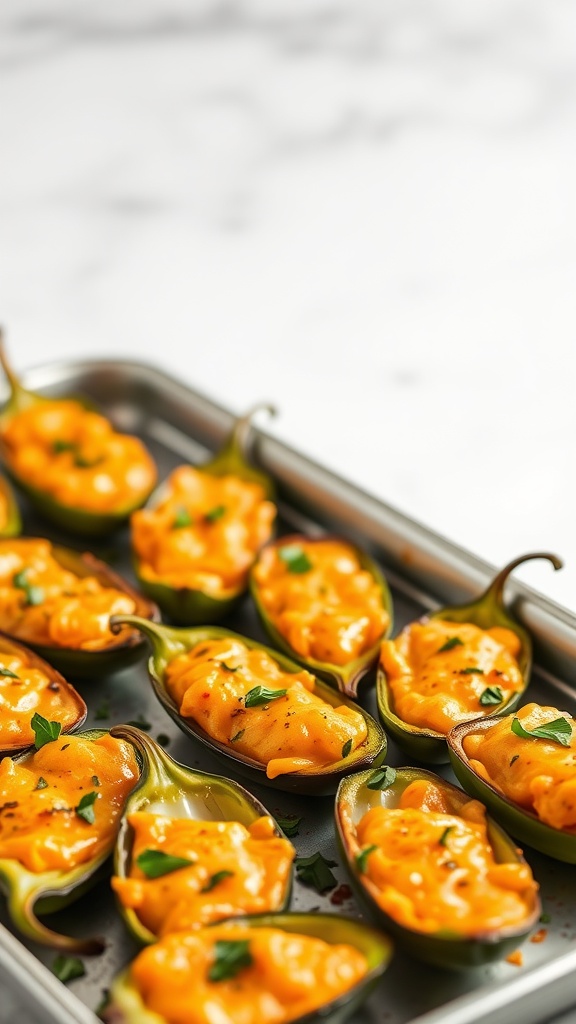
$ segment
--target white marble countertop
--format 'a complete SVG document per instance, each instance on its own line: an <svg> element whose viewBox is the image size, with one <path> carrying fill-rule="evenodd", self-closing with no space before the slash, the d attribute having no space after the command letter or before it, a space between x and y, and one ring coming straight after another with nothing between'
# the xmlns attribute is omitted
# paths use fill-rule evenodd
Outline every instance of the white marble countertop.
<svg viewBox="0 0 576 1024"><path fill-rule="evenodd" d="M568 563L561 574L540 563L521 571L523 579L576 610L574 445L576 441L574 272L576 259L576 8L564 0L199 0L100 0L3 0L0 16L0 312L18 368L67 356L122 356L152 360L239 411L260 398L273 399L282 410L278 435L495 564L529 549L556 549Z"/></svg>

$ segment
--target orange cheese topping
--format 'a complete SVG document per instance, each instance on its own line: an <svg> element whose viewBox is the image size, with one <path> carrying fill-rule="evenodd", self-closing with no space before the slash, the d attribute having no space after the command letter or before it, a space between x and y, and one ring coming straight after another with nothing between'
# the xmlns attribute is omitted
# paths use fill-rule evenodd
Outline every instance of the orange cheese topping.
<svg viewBox="0 0 576 1024"><path fill-rule="evenodd" d="M258 819L248 828L235 821L204 821L170 818L140 811L129 816L128 821L134 832L134 840L130 878L112 878L112 886L124 906L135 910L142 923L154 934L159 936L203 926L227 917L278 910L284 903L294 851L288 840L275 836L273 820L267 816ZM156 878L149 878L137 863L137 857L150 849L190 860L191 864Z"/></svg>
<svg viewBox="0 0 576 1024"><path fill-rule="evenodd" d="M172 934L141 952L130 967L131 976L147 1008L156 1012L169 1024L265 1024L284 1024L314 1011L338 998L355 986L368 972L368 964L364 955L351 946L330 944L320 939L270 928L248 928L239 924L220 925L194 932ZM217 956L216 942L240 942L247 942L246 950L249 963L231 977L211 982L208 976Z"/></svg>
<svg viewBox="0 0 576 1024"><path fill-rule="evenodd" d="M72 400L56 400L37 403L10 418L2 432L12 470L30 486L48 494L60 504L96 513L120 512L144 501L155 484L156 470L153 460L142 443L137 438L116 432L105 417L83 408L79 402Z"/></svg>
<svg viewBox="0 0 576 1024"><path fill-rule="evenodd" d="M183 716L192 718L214 739L266 765L268 778L305 769L327 766L342 759L344 747L348 747L348 755L367 740L366 722L359 712L345 706L333 707L314 693L315 679L309 672L287 673L263 650L251 650L238 640L225 638L200 643L188 653L174 658L166 669L166 683ZM285 695L254 707L245 707L245 697L256 685L275 690L287 689Z"/></svg>
<svg viewBox="0 0 576 1024"><path fill-rule="evenodd" d="M484 630L472 624L432 619L425 623L415 622L406 627L396 639L382 643L380 659L391 690L394 711L400 719L412 725L446 734L459 722L493 713L524 685L516 658L521 650L518 635L500 626ZM500 692L502 700L484 704L482 694L489 689Z"/></svg>
<svg viewBox="0 0 576 1024"><path fill-rule="evenodd" d="M16 540L0 540L0 622L2 630L17 638L34 644L88 650L98 650L120 641L109 630L109 617L114 614L129 614L134 612L135 604L130 596L112 587L105 587L93 576L80 577L62 567L53 555L51 542L41 539L20 539Z"/></svg>
<svg viewBox="0 0 576 1024"><path fill-rule="evenodd" d="M335 665L346 665L368 651L384 633L390 618L383 605L381 590L371 573L361 567L357 554L351 546L337 540L309 541L299 537L297 542L271 546L263 551L253 571L263 609L276 628L299 655ZM294 561L290 554L301 552L304 560Z"/></svg>
<svg viewBox="0 0 576 1024"><path fill-rule="evenodd" d="M34 742L34 733L30 724L33 714L38 713L48 720L60 722L64 731L75 723L79 716L79 704L72 700L67 690L24 656L20 656L3 649L0 640L0 749L18 744L24 747Z"/></svg>
<svg viewBox="0 0 576 1024"><path fill-rule="evenodd" d="M38 873L50 870L67 871L100 855L112 846L125 800L138 779L138 769L132 746L105 734L100 739L90 740L68 735L47 743L34 753L18 762L7 756L0 763L0 858L16 859L30 871ZM78 806L83 797L93 793L97 795L93 803L94 821L93 825L78 813Z"/></svg>
<svg viewBox="0 0 576 1024"><path fill-rule="evenodd" d="M488 839L484 806L474 799L465 804L457 815L452 812L449 801L438 785L419 779L405 789L397 808L374 807L365 814L357 826L357 851L376 846L365 858L366 869L361 878L383 910L399 923L417 931L428 933L443 929L465 936L518 925L526 919L530 911L530 898L537 887L528 865L515 863L497 863Z"/></svg>
<svg viewBox="0 0 576 1024"><path fill-rule="evenodd" d="M463 748L473 770L484 779L501 791L503 795L521 807L536 814L542 821L554 828L576 832L576 721L567 714L552 707L544 707L531 702L518 710L514 716L506 717L482 733L472 733L464 738ZM512 718L517 718L526 730L532 731L561 717L566 717L572 728L569 746L564 746L546 739L517 737L511 730Z"/></svg>
<svg viewBox="0 0 576 1024"><path fill-rule="evenodd" d="M174 588L198 589L216 596L245 587L247 574L259 549L270 537L276 512L275 504L266 499L264 489L258 484L245 481L233 475L215 477L189 466L182 466L175 470L163 488L161 499L155 507L134 513L132 517L132 544L139 560L141 576L152 582L161 582Z"/></svg>

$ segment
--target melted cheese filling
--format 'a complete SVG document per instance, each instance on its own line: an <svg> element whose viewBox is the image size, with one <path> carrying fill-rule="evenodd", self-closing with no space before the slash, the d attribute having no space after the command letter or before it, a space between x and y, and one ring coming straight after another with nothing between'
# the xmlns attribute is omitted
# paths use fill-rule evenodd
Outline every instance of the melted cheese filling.
<svg viewBox="0 0 576 1024"><path fill-rule="evenodd" d="M152 582L161 582L171 587L196 589L217 596L246 586L247 575L259 549L270 537L276 512L275 505L266 498L264 490L259 484L245 481L233 475L215 477L189 466L183 466L174 471L162 489L161 499L155 507L134 513L131 520L133 546L140 563L141 576Z"/></svg>
<svg viewBox="0 0 576 1024"><path fill-rule="evenodd" d="M523 679L516 659L520 650L520 639L512 631L499 627L483 630L472 624L431 619L425 623L416 622L406 627L396 639L382 643L380 660L387 677L392 697L393 708L398 717L411 725L445 734L459 722L494 713L515 693L522 689ZM485 705L480 698L487 689L500 691L502 700Z"/></svg>
<svg viewBox="0 0 576 1024"><path fill-rule="evenodd" d="M464 805L458 815L451 812L449 801L438 786L428 781L415 781L406 788L396 808L374 807L363 816L356 829L356 852L376 847L365 856L365 871L360 877L380 906L398 923L424 933L448 930L464 937L487 931L519 925L528 917L532 893L538 888L527 864L497 863L488 839L484 806L474 799Z"/></svg>
<svg viewBox="0 0 576 1024"><path fill-rule="evenodd" d="M289 841L275 835L271 817L260 817L248 828L235 821L203 821L171 818L140 812L129 816L128 821L135 834L129 878L112 878L112 886L125 907L132 908L145 926L158 936L203 926L228 917L278 910L284 903L294 851ZM137 863L138 856L151 849L189 860L191 864L156 878L149 878Z"/></svg>
<svg viewBox="0 0 576 1024"><path fill-rule="evenodd" d="M366 721L360 713L345 706L333 707L314 693L315 679L309 672L286 673L263 650L251 650L235 638L200 642L193 650L172 660L166 669L166 684L182 715L193 719L214 739L264 764L269 778L305 769L329 766L349 755L366 741L367 735ZM286 689L286 694L259 706L245 707L245 696L258 685L274 690Z"/></svg>
<svg viewBox="0 0 576 1024"><path fill-rule="evenodd" d="M513 716L505 718L484 732L469 735L463 739L463 747L472 768L479 775L498 789L509 799L521 807L534 813L544 822L554 828L570 831L576 831L576 721L553 707L544 707L532 703L524 706ZM522 726L530 732L563 716L567 718L572 728L569 746L564 746L546 739L517 737L510 729L513 718L518 718Z"/></svg>
<svg viewBox="0 0 576 1024"><path fill-rule="evenodd" d="M239 923L216 926L191 933L172 934L158 943L143 950L132 964L130 974L147 1008L156 1012L169 1024L286 1024L316 1010L348 992L365 976L368 970L367 960L362 953L348 945L332 945L320 939L270 928L247 928ZM215 961L217 941L247 942L251 963L229 978L215 982L209 981L208 974Z"/></svg>

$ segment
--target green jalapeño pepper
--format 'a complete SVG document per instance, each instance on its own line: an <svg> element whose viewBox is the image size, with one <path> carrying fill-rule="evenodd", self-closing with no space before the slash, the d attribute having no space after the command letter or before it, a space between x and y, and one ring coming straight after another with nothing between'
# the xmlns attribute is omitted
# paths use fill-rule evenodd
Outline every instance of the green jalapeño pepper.
<svg viewBox="0 0 576 1024"><path fill-rule="evenodd" d="M264 547L251 573L251 592L261 621L274 645L349 697L356 699L359 682L376 663L381 643L391 630L393 613L391 593L377 564L361 549L341 538L330 536L311 538L300 535L282 536Z"/></svg>
<svg viewBox="0 0 576 1024"><path fill-rule="evenodd" d="M92 730L72 735L60 735L60 723L36 716L34 723L36 735L35 748L13 759L5 758L0 765L0 791L3 797L2 818L0 826L0 885L7 895L9 913L16 927L29 938L64 952L96 953L102 951L104 940L73 938L59 934L40 921L37 915L50 914L75 901L105 873L105 863L113 849L123 803L138 777L137 759L130 745L113 740L105 730Z"/></svg>
<svg viewBox="0 0 576 1024"><path fill-rule="evenodd" d="M18 506L12 489L4 476L0 475L0 538L17 536L21 531L21 520Z"/></svg>
<svg viewBox="0 0 576 1024"><path fill-rule="evenodd" d="M382 644L377 680L377 700L381 720L405 753L422 762L440 764L449 761L446 737L451 728L459 721L502 714L515 708L529 684L532 659L531 635L504 603L503 590L510 573L518 566L533 559L546 558L557 569L563 565L560 559L549 553L533 553L515 559L503 568L488 587L475 601L457 606L445 607L406 627L395 639ZM398 701L405 712L399 710Z"/></svg>
<svg viewBox="0 0 576 1024"><path fill-rule="evenodd" d="M372 919L391 934L405 950L420 960L448 969L466 969L503 959L523 941L538 920L541 908L535 883L515 843L490 819L484 819L479 806L457 787L423 769L383 767L342 779L335 801L335 819L338 840L355 894ZM484 870L483 862L484 836L491 850L492 866ZM451 897L447 907L440 892L447 887ZM393 812L394 817L379 817L382 808ZM474 892L472 877L478 871L478 891ZM502 906L506 907L510 918L502 919ZM426 863L419 874L420 858ZM512 914L510 899L517 901ZM495 892L490 892L486 885L495 885ZM383 849L374 841L377 834ZM463 914L467 903L468 917Z"/></svg>
<svg viewBox="0 0 576 1024"><path fill-rule="evenodd" d="M275 490L272 479L252 464L248 452L254 414L264 409L275 416L275 408L265 405L256 407L237 420L221 451L201 467L181 466L154 493L145 509L133 516L131 524L135 572L141 589L178 625L191 625L217 622L236 606L246 591L248 570L260 547L269 537L273 529Z"/></svg>
<svg viewBox="0 0 576 1024"><path fill-rule="evenodd" d="M174 761L156 742L143 732L130 726L120 725L111 729L111 736L131 742L135 746L142 763L140 782L127 801L115 849L114 864L114 886L120 912L134 937L143 944L154 942L157 937L141 920L136 910L122 902L122 884L129 877L134 863L134 832L132 815L149 814L168 819L185 819L205 823L237 822L248 830L257 820L270 815L265 807L251 794L235 781L188 768ZM148 878L155 879L179 869L193 866L195 858L170 857L165 838L159 845L136 856L136 864ZM214 850L211 876L199 891L203 893L218 889L215 906L221 899L227 907L232 896L224 896L223 883L234 872L218 869L217 858ZM289 871L276 905L270 905L270 912L287 910L290 902L292 877ZM291 847L276 825L271 834L282 840L282 846ZM184 882L181 892L193 896L195 891ZM217 833L213 832L214 840L217 844ZM199 920L194 923L198 925L207 922Z"/></svg>
<svg viewBox="0 0 576 1024"><path fill-rule="evenodd" d="M0 415L0 458L10 476L36 509L49 520L68 532L87 537L104 536L121 527L133 511L145 503L156 482L156 468L147 450L138 439L114 431L109 421L94 411L87 401L75 398L53 399L25 389L8 362L0 331L0 362L9 384L10 396Z"/></svg>
<svg viewBox="0 0 576 1024"><path fill-rule="evenodd" d="M32 720L39 714L48 719L57 719L62 726L63 733L73 732L84 724L87 712L86 704L77 692L54 668L28 648L0 634L0 757L12 755L29 746L34 740Z"/></svg>
<svg viewBox="0 0 576 1024"><path fill-rule="evenodd" d="M246 637L216 626L184 629L171 628L132 616L115 616L111 621L111 629L129 626L141 630L151 641L153 650L149 663L149 676L157 698L182 731L218 756L229 769L262 784L305 794L333 794L340 779L350 771L382 762L386 753L386 738L381 728L367 712L281 654ZM188 670L191 676L206 682L185 693ZM325 755L315 764L309 754L318 750ZM258 752L266 752L259 760Z"/></svg>
<svg viewBox="0 0 576 1024"><path fill-rule="evenodd" d="M546 708L546 717L550 719L558 715L553 722L543 729L524 729L517 714L484 720L480 719L459 724L448 735L448 747L452 769L466 792L486 804L494 818L522 843L557 860L576 865L576 833L571 823L559 828L544 820L526 806L522 806L505 793L488 775L482 777L476 769L480 764L473 765L464 747L467 741L486 737L489 730L497 728L500 735L500 749L504 764L506 784L528 796L531 792L530 778L537 777L546 787L545 791L549 819L558 821L558 809L566 821L570 822L574 805L570 793L574 792L575 773L573 726L564 715L551 708ZM561 761L561 773L557 776L550 766L553 757ZM536 709L536 705L527 705L518 710L522 717ZM531 776L524 782L527 772Z"/></svg>
<svg viewBox="0 0 576 1024"><path fill-rule="evenodd" d="M130 610L147 617L159 618L156 607L107 566L92 555L57 546L43 538L19 538L12 541L0 541L0 553L11 570L2 580L6 603L0 610L0 629L17 640L25 642L36 652L72 679L95 679L130 665L142 657L145 647L141 635L136 631L125 630L118 636L112 635L107 626L110 615L116 611Z"/></svg>
<svg viewBox="0 0 576 1024"><path fill-rule="evenodd" d="M358 1009L373 990L390 962L393 950L390 940L383 934L357 920L335 915L312 913L251 915L238 922L239 926L251 930L260 928L278 929L291 934L319 939L329 944L350 946L366 958L366 972L355 985L336 999L323 1005L316 1010L291 1019L294 1024L309 1024L320 1020L326 1024L342 1024ZM129 966L113 983L102 1018L109 1024L163 1024L165 1017L148 1009ZM230 960L234 952L243 953L244 959L233 965L220 963L211 971L210 980L215 981L231 977L250 962L249 941L242 943L223 943L218 952L223 953L226 945ZM226 1021L234 1020L234 1016L226 1016ZM193 989L195 979L191 978L190 983ZM206 929L207 936L212 929Z"/></svg>

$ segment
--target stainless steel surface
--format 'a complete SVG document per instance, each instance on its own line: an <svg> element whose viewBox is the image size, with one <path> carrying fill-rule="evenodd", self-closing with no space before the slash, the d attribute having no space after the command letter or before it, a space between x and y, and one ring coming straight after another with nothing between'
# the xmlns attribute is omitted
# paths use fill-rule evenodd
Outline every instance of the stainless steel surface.
<svg viewBox="0 0 576 1024"><path fill-rule="evenodd" d="M573 978L576 967L576 893L573 869L526 851L542 890L544 909L551 917L546 940L523 946L524 964L521 968L505 964L457 975L425 967L398 953L376 993L355 1020L373 1024L441 1024L484 1024L490 1015L509 1024L532 1024L569 1008L576 1000ZM284 523L291 528L336 527L364 543L381 562L393 585L396 629L436 604L465 598L488 582L492 568L261 433L256 441L257 456L279 481ZM222 440L231 422L230 414L156 370L136 364L95 362L52 366L29 373L26 384L53 394L83 393L94 399L121 428L141 433L153 451L163 476L182 460L198 461ZM85 959L87 974L64 988L40 966L52 964L53 953L31 943L29 947L41 963L33 959L8 932L0 931L1 1022L16 1015L7 993L20 1000L19 1021L56 1021L86 1023L96 1020L84 1007L96 1009L112 977L137 951L115 909L107 881L102 883L69 909L51 917L52 926L77 935L104 934L108 944L103 956ZM538 661L528 696L575 712L572 666L576 655L576 618L523 585L509 585L535 635ZM97 683L77 685L89 706L88 726L93 723L95 708L105 699L111 704L108 724L145 717L154 736L163 733L170 737L169 751L178 761L221 773L221 763L182 735L153 697L143 664ZM296 813L304 818L296 845L303 855L318 850L337 861L330 798L297 798L253 785L253 791L273 813ZM340 890L323 898L296 882L294 909L313 908L358 915L354 901ZM126 533L94 549L129 576ZM233 628L257 637L262 635L248 600L229 621ZM63 539L26 511L26 531ZM406 763L391 743L389 763ZM54 1015L54 991L60 997L61 1015ZM375 713L373 691L362 700ZM340 863L335 872L340 882L347 881ZM0 920L10 927L3 905Z"/></svg>

